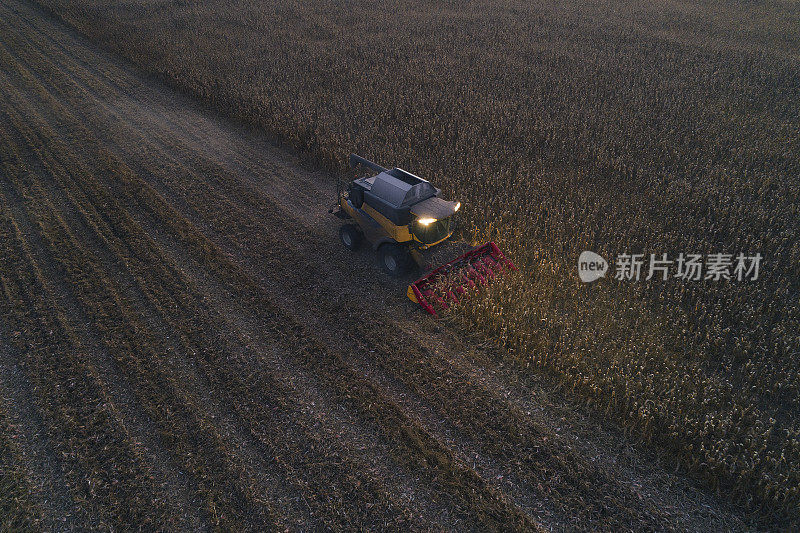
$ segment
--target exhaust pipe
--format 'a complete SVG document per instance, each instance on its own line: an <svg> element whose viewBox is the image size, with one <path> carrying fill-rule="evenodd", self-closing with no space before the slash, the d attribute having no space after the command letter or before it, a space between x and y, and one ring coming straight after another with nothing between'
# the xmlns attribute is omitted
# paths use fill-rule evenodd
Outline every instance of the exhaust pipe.
<svg viewBox="0 0 800 533"><path fill-rule="evenodd" d="M377 172L385 172L389 170L381 166L362 157L355 154L350 154L349 161L351 168L355 168L359 165L365 166Z"/></svg>

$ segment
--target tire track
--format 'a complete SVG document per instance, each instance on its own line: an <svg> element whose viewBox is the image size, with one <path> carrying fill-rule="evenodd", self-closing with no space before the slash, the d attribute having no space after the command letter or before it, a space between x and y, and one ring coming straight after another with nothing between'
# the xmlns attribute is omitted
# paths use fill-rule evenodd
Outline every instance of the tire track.
<svg viewBox="0 0 800 533"><path fill-rule="evenodd" d="M0 190L17 232L17 238L21 240L34 268L43 275L43 283L53 301L63 312L70 330L75 331L81 343L78 349L90 356L92 371L106 395L104 399L114 410L124 431L129 434L135 449L155 475L157 485L169 491L173 499L181 502L175 509L174 516L184 518L182 529L198 530L201 522L197 509L193 506L187 478L172 462L170 457L157 438L153 423L145 413L141 411L129 385L121 379L119 369L98 334L92 326L93 321L85 313L78 299L54 266L57 262L52 256L47 245L41 237L24 206L28 203L22 197L13 184L3 179Z"/></svg>
<svg viewBox="0 0 800 533"><path fill-rule="evenodd" d="M77 525L85 522L80 508L75 504L65 480L61 464L51 446L49 438L50 433L32 399L30 382L18 365L22 358L17 350L3 340L10 338L11 334L4 323L0 322L0 401L6 404L10 419L17 428L18 436L17 443L21 449L22 458L37 504L42 510L42 528L51 531L73 531Z"/></svg>
<svg viewBox="0 0 800 533"><path fill-rule="evenodd" d="M146 306L145 299L151 302L140 290L139 281L133 279L129 272L124 272L127 268L119 266L124 262L117 259L102 240L101 236L92 234L92 230L78 219L75 213L85 212L82 207L68 205L69 200L61 199L61 206L54 212L60 212L65 219L72 221L68 225L81 236L82 241L92 244L91 249L100 256L105 270L109 272L116 272L117 278L123 278L119 281L120 286L124 286L128 292L139 292L134 298L138 304ZM262 454L256 454L252 449L252 436L248 441L240 435L233 439L235 448L250 452L243 454L251 464L257 465L255 469L261 473L275 470L273 465L265 462ZM197 412L210 412L211 418L223 420L225 425L230 428L233 424L230 417L220 416L223 411L218 402L210 409L202 409ZM194 371L178 358L172 357L171 362L179 364L178 383L182 382L181 378L196 378ZM268 490L262 483L261 490L268 494L277 492L278 488L282 489L282 493L288 493L286 486L277 487L273 485L273 490ZM190 389L197 391L204 391L208 384L196 381L192 387L190 379ZM172 330L162 337L167 340L181 337ZM58 195L57 186L50 184L50 195L52 200L54 195ZM148 310L141 310L147 318L154 319L152 307ZM297 517L303 516L302 509L293 508L291 514ZM277 472L274 479L280 480L286 477L286 472ZM198 406L197 395L189 395L193 398L188 402L192 405ZM226 455L232 459L240 459L232 450ZM29 118L37 117L32 108L28 114ZM231 438L230 431L217 434ZM80 190L80 186L76 186L74 190ZM102 202L103 205L109 205L109 202ZM170 347L175 349L175 343ZM155 324L151 323L151 327Z"/></svg>

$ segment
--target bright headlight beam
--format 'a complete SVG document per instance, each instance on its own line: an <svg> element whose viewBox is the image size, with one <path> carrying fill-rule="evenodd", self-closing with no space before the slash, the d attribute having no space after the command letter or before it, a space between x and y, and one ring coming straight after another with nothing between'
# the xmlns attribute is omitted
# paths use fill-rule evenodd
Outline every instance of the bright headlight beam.
<svg viewBox="0 0 800 533"><path fill-rule="evenodd" d="M461 205L461 203L459 202L457 202L454 208L454 211L458 211L460 209Z"/></svg>
<svg viewBox="0 0 800 533"><path fill-rule="evenodd" d="M422 218L417 221L421 224L426 226L431 224L432 223L436 222L436 219L432 218Z"/></svg>

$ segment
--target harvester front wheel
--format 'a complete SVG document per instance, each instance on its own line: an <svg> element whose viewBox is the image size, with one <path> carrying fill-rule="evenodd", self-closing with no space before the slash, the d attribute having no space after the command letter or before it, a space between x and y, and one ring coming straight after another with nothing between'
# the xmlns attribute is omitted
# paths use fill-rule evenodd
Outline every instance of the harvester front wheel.
<svg viewBox="0 0 800 533"><path fill-rule="evenodd" d="M345 247L352 251L356 250L360 245L362 238L360 230L354 224L348 224L340 227L340 238Z"/></svg>
<svg viewBox="0 0 800 533"><path fill-rule="evenodd" d="M378 251L378 255L381 266L386 273L392 276L399 277L406 273L411 269L413 262L408 250L405 247L395 244L388 243L381 246Z"/></svg>

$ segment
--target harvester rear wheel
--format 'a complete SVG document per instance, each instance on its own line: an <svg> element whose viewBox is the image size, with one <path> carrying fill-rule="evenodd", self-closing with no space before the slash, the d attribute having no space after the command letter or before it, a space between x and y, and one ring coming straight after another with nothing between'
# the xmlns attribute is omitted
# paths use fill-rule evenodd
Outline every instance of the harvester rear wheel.
<svg viewBox="0 0 800 533"><path fill-rule="evenodd" d="M392 276L397 277L401 276L409 271L412 267L413 261L407 248L396 244L387 243L381 246L378 251L378 255L381 266L386 273Z"/></svg>
<svg viewBox="0 0 800 533"><path fill-rule="evenodd" d="M362 239L362 235L358 227L352 224L348 224L340 227L340 238L345 247L352 251L356 250L359 246Z"/></svg>

